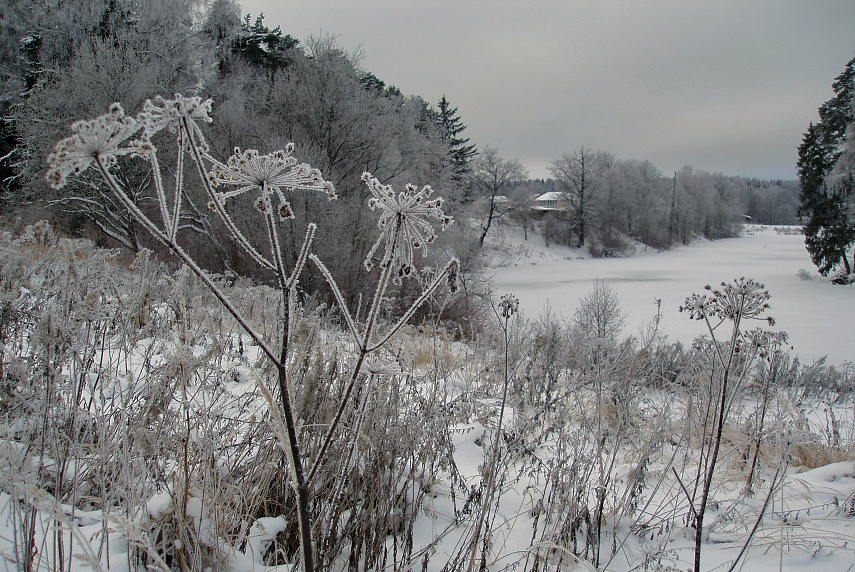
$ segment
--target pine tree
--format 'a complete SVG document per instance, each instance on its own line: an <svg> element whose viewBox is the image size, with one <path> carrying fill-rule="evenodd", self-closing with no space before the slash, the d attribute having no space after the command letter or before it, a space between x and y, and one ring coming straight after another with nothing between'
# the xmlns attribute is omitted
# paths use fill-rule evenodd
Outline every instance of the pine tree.
<svg viewBox="0 0 855 572"><path fill-rule="evenodd" d="M453 167L452 179L459 183L470 170L470 162L477 154L476 146L469 143L470 139L459 136L466 128L459 117L457 108L452 108L444 94L438 103L437 120L449 150L449 154Z"/></svg>
<svg viewBox="0 0 855 572"><path fill-rule="evenodd" d="M230 42L232 53L239 56L251 64L273 72L280 69L286 68L295 61L296 51L300 41L287 34L283 35L279 26L271 30L263 24L263 13L257 17L254 24L250 24L250 17L247 13L242 26L242 32Z"/></svg>
<svg viewBox="0 0 855 572"><path fill-rule="evenodd" d="M854 270L848 259L848 251L855 243L855 214L851 205L855 194L851 178L836 182L830 180L835 165L840 170L839 162L849 160L848 156L843 155L848 131L855 118L853 99L855 95L855 57L847 63L843 73L833 82L834 97L819 107L820 122L810 125L799 148L797 166L801 187L799 215L805 218L804 232L806 247L821 274L826 275L836 267L842 267L847 277ZM843 166L842 170L851 172L851 167Z"/></svg>

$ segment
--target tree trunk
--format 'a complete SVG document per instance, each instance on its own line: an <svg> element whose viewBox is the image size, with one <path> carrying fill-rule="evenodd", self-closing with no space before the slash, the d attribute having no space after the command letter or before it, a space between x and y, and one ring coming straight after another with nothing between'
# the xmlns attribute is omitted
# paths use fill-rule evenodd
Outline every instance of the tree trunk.
<svg viewBox="0 0 855 572"><path fill-rule="evenodd" d="M493 218L495 209L495 195L490 198L490 202L487 219L483 227L479 237L479 248L483 247L483 244L490 227L492 223Z"/></svg>
<svg viewBox="0 0 855 572"><path fill-rule="evenodd" d="M673 181L672 196L671 200L669 220L669 243L671 243L675 240L677 231L676 206L677 188L676 190L677 174L675 171Z"/></svg>

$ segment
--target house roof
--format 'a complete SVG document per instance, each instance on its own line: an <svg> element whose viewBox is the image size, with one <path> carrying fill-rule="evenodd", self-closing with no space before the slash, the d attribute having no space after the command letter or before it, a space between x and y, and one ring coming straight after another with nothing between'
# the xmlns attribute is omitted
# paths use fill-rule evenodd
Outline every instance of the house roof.
<svg viewBox="0 0 855 572"><path fill-rule="evenodd" d="M535 202L546 201L559 201L567 199L565 193L556 191L552 191L543 194L539 196L534 199Z"/></svg>

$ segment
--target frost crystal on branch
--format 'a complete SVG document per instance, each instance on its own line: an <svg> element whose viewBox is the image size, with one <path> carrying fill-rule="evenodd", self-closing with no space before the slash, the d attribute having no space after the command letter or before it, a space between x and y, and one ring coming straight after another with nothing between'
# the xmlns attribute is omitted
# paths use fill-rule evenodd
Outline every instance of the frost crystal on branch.
<svg viewBox="0 0 855 572"><path fill-rule="evenodd" d="M134 118L126 116L121 104L115 103L110 106L108 113L91 120L80 120L71 125L72 136L58 142L53 153L47 159L49 167L46 177L52 188L59 189L65 185L70 175L77 175L89 168L96 159L102 160L108 169L116 164L117 157L134 153L135 149L120 146L138 131L140 125Z"/></svg>
<svg viewBox="0 0 855 572"><path fill-rule="evenodd" d="M297 160L292 155L294 147L290 142L286 148L263 156L256 150L241 151L238 147L225 164L217 163L209 175L212 185L216 187L222 185L238 187L232 190L217 193L217 198L222 204L226 199L238 196L248 191L257 190L262 193L255 203L259 212L267 212L271 209L270 198L275 193L279 201L276 209L281 219L293 218L293 211L290 204L285 198L283 191L306 190L325 192L330 200L336 198L335 190L332 183L323 179L320 171L306 164L297 164Z"/></svg>
<svg viewBox="0 0 855 572"><path fill-rule="evenodd" d="M439 221L443 231L453 220L442 211L443 198L429 199L434 190L429 186L425 186L420 189L411 184L406 185L405 190L396 194L390 185L384 185L368 172L362 174L362 179L368 186L373 196L368 203L370 210L380 210L378 225L382 232L370 250L364 264L369 271L373 266L372 259L381 245L385 245L384 261L389 261L398 268L399 276L396 281L402 276L410 276L413 266L413 251L418 248L426 255L426 245L433 242L437 236L429 220Z"/></svg>

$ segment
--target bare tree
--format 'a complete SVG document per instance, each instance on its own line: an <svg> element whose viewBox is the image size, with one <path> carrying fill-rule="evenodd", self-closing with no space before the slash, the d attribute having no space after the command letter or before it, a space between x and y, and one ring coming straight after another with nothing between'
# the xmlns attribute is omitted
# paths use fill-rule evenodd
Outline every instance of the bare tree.
<svg viewBox="0 0 855 572"><path fill-rule="evenodd" d="M625 324L625 315L621 310L619 297L607 282L595 280L592 291L581 300L579 306L575 311L571 323L571 330L579 339L596 340L603 340L613 344L617 342Z"/></svg>
<svg viewBox="0 0 855 572"><path fill-rule="evenodd" d="M471 178L472 184L479 196L485 198L487 202L485 216L479 237L479 246L482 246L494 219L504 214L499 210L499 205L505 193L510 191L514 185L528 177L528 170L516 159L505 159L500 156L497 149L488 146L480 155L475 162Z"/></svg>
<svg viewBox="0 0 855 572"><path fill-rule="evenodd" d="M609 154L596 153L583 146L580 150L571 154L565 153L560 159L553 161L549 167L561 190L565 193L567 202L570 206L573 226L578 238L577 246L581 247L585 245L586 225L590 218L593 206L592 200L596 189L595 179L600 172L599 156L608 157L612 163L615 159Z"/></svg>
<svg viewBox="0 0 855 572"><path fill-rule="evenodd" d="M521 225L524 233L524 240L528 240L530 231L533 224L533 213L532 208L535 204L534 199L539 193L533 191L531 186L527 185L521 185L514 188L509 196L511 212L510 213L512 220Z"/></svg>
<svg viewBox="0 0 855 572"><path fill-rule="evenodd" d="M631 192L630 205L627 210L627 230L630 235L638 239L646 245L659 247L667 243L668 218L669 212L668 208L671 188L670 181L664 178L661 172L649 161L626 161L627 181Z"/></svg>

